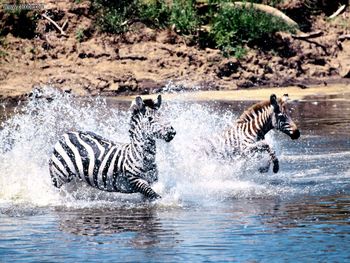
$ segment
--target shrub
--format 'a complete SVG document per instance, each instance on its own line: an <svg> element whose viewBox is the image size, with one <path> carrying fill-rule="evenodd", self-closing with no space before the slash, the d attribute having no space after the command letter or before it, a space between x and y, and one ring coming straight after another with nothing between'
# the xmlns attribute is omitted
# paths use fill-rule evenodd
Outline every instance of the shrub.
<svg viewBox="0 0 350 263"><path fill-rule="evenodd" d="M119 34L125 32L128 28L128 23L137 16L138 10L138 0L115 0L111 1L105 0L91 0L92 4L92 8L96 15L96 22L101 31L106 32Z"/></svg>
<svg viewBox="0 0 350 263"><path fill-rule="evenodd" d="M84 29L80 28L78 29L77 29L75 33L75 37L78 42L82 42L84 41L86 37L84 31Z"/></svg>
<svg viewBox="0 0 350 263"><path fill-rule="evenodd" d="M230 5L221 4L217 14L213 20L212 25L211 35L217 46L219 48L227 55L234 54L239 49L246 44L259 43L257 42L265 40L268 38L274 33L278 31L293 31L293 28L292 28L279 18L270 15L257 10L248 4L242 7L234 7Z"/></svg>
<svg viewBox="0 0 350 263"><path fill-rule="evenodd" d="M35 37L36 32L36 27L39 16L38 11L34 11L26 9L17 8L11 9L4 9L4 13L0 22L0 35L4 36L10 33L17 37L30 39ZM16 1L16 5L20 5L21 1Z"/></svg>
<svg viewBox="0 0 350 263"><path fill-rule="evenodd" d="M171 8L170 23L175 26L176 30L180 33L185 34L191 34L195 32L195 31L198 27L199 23L199 19L196 13L195 7L194 6L194 2L196 1L188 0L173 0Z"/></svg>
<svg viewBox="0 0 350 263"><path fill-rule="evenodd" d="M166 2L165 0L154 0L152 1L144 2L139 4L139 15L142 22L152 27L160 28L167 27L169 24L171 11L170 7Z"/></svg>
<svg viewBox="0 0 350 263"><path fill-rule="evenodd" d="M128 30L128 25L134 20L141 21L150 26L158 28L174 25L177 31L182 34L191 34L195 32L199 24L199 20L194 6L195 0L175 0L171 1L161 0L133 0L129 1L125 0L116 1L98 0L91 0L93 10L96 14L96 22L101 31L106 32L119 34Z"/></svg>

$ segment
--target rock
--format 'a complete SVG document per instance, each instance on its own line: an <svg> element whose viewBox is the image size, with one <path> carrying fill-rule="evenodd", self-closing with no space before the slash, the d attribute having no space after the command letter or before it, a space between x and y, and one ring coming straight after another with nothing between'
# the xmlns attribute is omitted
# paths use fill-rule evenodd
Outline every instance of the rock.
<svg viewBox="0 0 350 263"><path fill-rule="evenodd" d="M339 72L338 68L334 66L328 65L326 69L328 73L329 76L334 76L339 74Z"/></svg>
<svg viewBox="0 0 350 263"><path fill-rule="evenodd" d="M273 69L268 65L266 65L264 69L264 74L269 74L273 73Z"/></svg>
<svg viewBox="0 0 350 263"><path fill-rule="evenodd" d="M141 94L148 94L152 93L152 91L160 89L166 84L164 83L160 83L152 79L148 79L147 78L143 79L139 79L138 82L138 87L140 91L141 89Z"/></svg>
<svg viewBox="0 0 350 263"><path fill-rule="evenodd" d="M229 60L231 61L226 61L219 65L217 71L217 76L220 78L224 77L228 77L232 75L233 73L237 73L238 70L240 66L240 62L237 59L233 58Z"/></svg>
<svg viewBox="0 0 350 263"><path fill-rule="evenodd" d="M316 65L325 66L326 64L326 60L323 58L313 58L315 59L310 59L309 63Z"/></svg>
<svg viewBox="0 0 350 263"><path fill-rule="evenodd" d="M164 44L174 44L178 42L179 41L179 37L176 33L169 29L170 30L163 31L158 33L156 39L157 42L160 42Z"/></svg>
<svg viewBox="0 0 350 263"><path fill-rule="evenodd" d="M238 80L236 84L238 88L246 88L253 87L254 85L254 83L252 81L248 80L240 80L239 82Z"/></svg>
<svg viewBox="0 0 350 263"><path fill-rule="evenodd" d="M89 14L90 6L89 2L76 3L79 1L75 1L74 4L72 3L69 9L69 12L75 14L79 15L80 16L88 16Z"/></svg>
<svg viewBox="0 0 350 263"><path fill-rule="evenodd" d="M297 84L297 88L298 87L302 89L306 89L309 87L303 84Z"/></svg>
<svg viewBox="0 0 350 263"><path fill-rule="evenodd" d="M254 73L250 72L244 71L241 76L243 80L250 80L254 78Z"/></svg>
<svg viewBox="0 0 350 263"><path fill-rule="evenodd" d="M350 78L350 68L346 68L348 69L342 70L341 75L341 77L346 78Z"/></svg>

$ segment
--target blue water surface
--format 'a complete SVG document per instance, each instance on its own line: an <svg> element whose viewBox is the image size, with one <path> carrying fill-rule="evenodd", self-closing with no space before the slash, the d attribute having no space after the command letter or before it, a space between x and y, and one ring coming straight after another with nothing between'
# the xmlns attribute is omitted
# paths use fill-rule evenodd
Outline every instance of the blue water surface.
<svg viewBox="0 0 350 263"><path fill-rule="evenodd" d="M196 112L202 110L202 106L187 105L187 111L176 112L175 128L179 131L173 145L160 147L160 171L160 190L164 199L151 204L138 196L129 198L123 195L102 197L97 193L84 194L90 190L86 188L75 195L63 197L54 192L46 179L25 181L27 177L49 177L44 162L33 156L22 164L23 157L27 150L46 155L44 144L35 145L32 139L27 139L16 125L2 127L18 134L17 141L22 143L18 151L15 142L1 152L0 191L0 262L350 262L350 170L349 166L350 150L350 107L346 100L314 99L310 98L306 101L294 102L292 114L300 127L302 135L299 141L292 141L283 134L273 133L270 138L277 150L281 165L279 174L260 174L252 170L244 172L236 164L221 167L209 165L201 171L202 165L192 171L191 167L196 168L196 161L192 162L190 158L166 158L168 152L180 155L176 145L186 148L189 144L185 139L188 134L182 134L180 125L184 122L183 130L190 133L191 125L205 128L204 120L214 124L216 113L221 116L225 110L240 112L251 103L208 103L214 111ZM20 122L25 124L23 131L31 132L33 119L27 117L32 111L21 116ZM46 120L49 114L45 105L38 110ZM110 128L95 126L108 135ZM49 136L39 131L34 136ZM169 109L179 109L170 103ZM78 121L88 120L83 115ZM8 181L12 182L13 186L3 183Z"/></svg>

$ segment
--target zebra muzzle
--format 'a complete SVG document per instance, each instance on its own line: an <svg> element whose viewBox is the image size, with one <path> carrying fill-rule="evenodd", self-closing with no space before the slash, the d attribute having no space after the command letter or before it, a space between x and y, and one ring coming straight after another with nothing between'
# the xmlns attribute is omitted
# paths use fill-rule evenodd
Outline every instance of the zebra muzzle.
<svg viewBox="0 0 350 263"><path fill-rule="evenodd" d="M168 131L165 137L165 141L168 142L169 142L175 137L176 133L175 129L172 127L168 130Z"/></svg>
<svg viewBox="0 0 350 263"><path fill-rule="evenodd" d="M298 129L294 131L290 134L290 138L294 140L299 138L300 136L300 132Z"/></svg>

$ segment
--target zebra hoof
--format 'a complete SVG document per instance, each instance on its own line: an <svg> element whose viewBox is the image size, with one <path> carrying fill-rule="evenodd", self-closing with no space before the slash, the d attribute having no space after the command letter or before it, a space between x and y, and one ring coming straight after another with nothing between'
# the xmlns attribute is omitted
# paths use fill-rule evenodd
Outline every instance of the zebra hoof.
<svg viewBox="0 0 350 263"><path fill-rule="evenodd" d="M261 167L258 169L260 173L267 173L269 169L269 166L264 166L266 167Z"/></svg>
<svg viewBox="0 0 350 263"><path fill-rule="evenodd" d="M52 182L54 186L54 187L58 188L62 188L60 187L64 184L60 182L59 182L57 178L52 178Z"/></svg>
<svg viewBox="0 0 350 263"><path fill-rule="evenodd" d="M278 160L275 160L273 163L273 172L276 173L279 171L279 164Z"/></svg>
<svg viewBox="0 0 350 263"><path fill-rule="evenodd" d="M152 201L154 201L163 198L161 196L155 193L155 194L150 197L149 199Z"/></svg>

